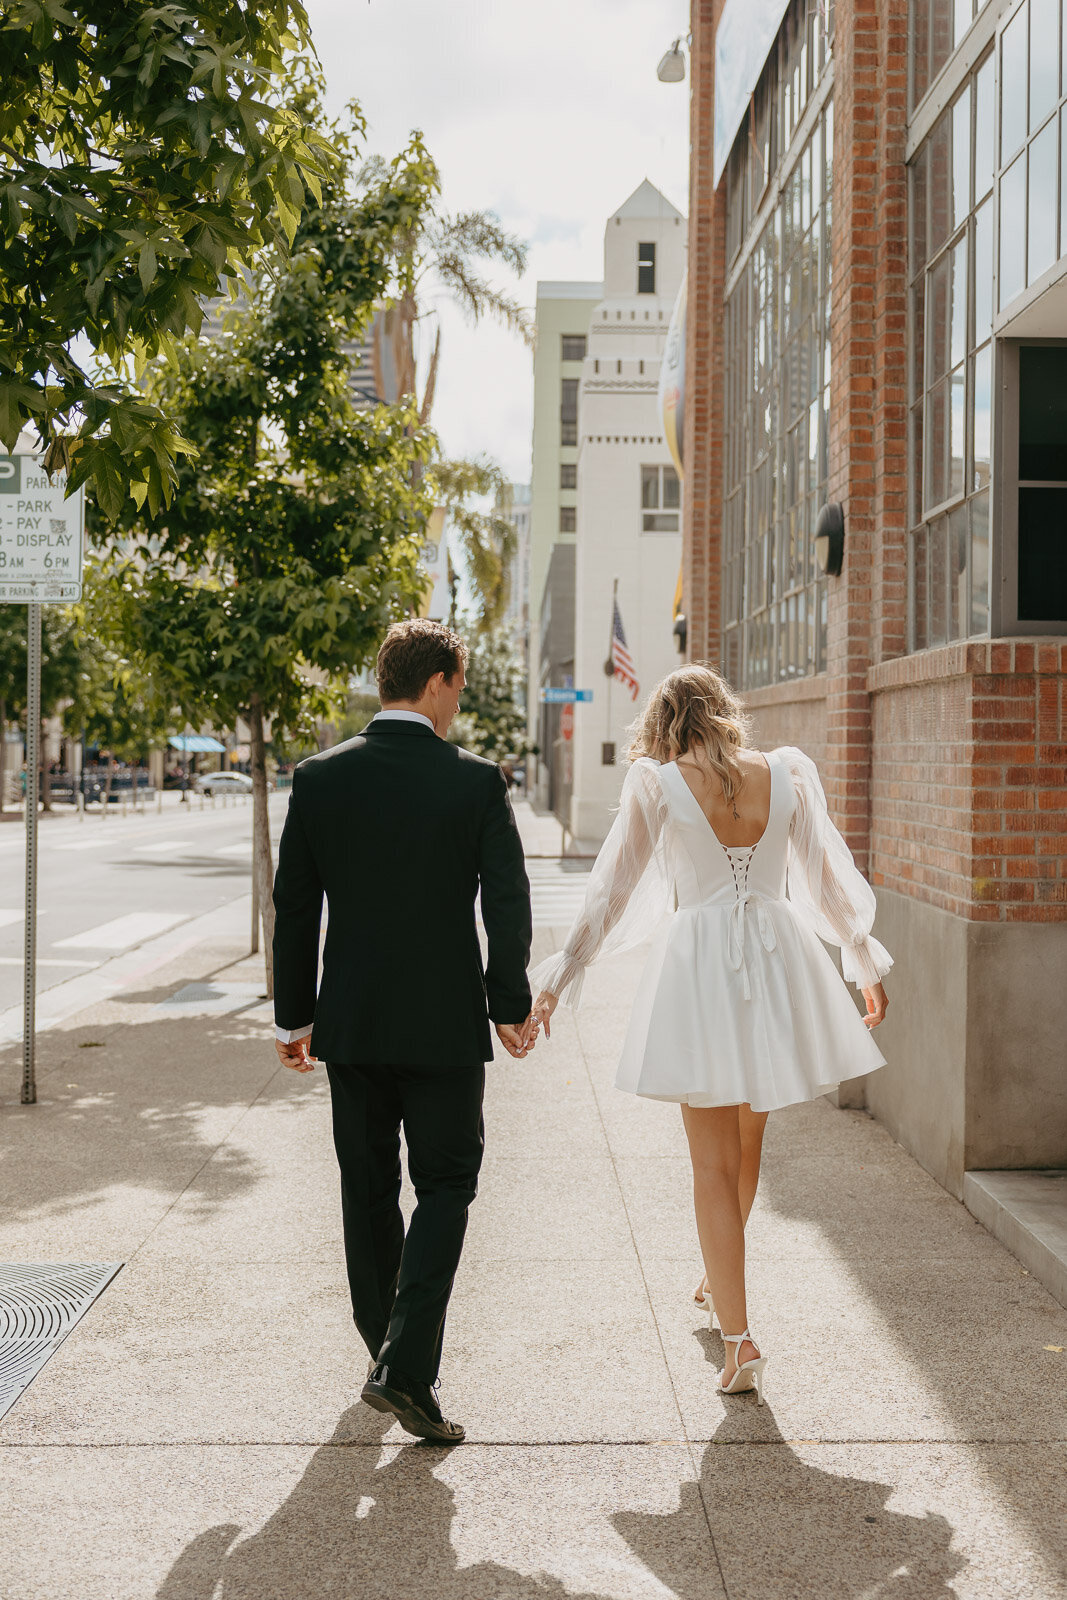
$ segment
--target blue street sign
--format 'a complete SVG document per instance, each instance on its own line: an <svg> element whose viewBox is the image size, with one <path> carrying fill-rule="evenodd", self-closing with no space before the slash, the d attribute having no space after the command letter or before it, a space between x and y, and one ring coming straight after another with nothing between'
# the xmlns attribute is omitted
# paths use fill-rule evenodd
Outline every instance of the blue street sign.
<svg viewBox="0 0 1067 1600"><path fill-rule="evenodd" d="M541 703L556 704L582 702L591 702L593 698L593 691L558 687L549 687L540 690L539 699Z"/></svg>

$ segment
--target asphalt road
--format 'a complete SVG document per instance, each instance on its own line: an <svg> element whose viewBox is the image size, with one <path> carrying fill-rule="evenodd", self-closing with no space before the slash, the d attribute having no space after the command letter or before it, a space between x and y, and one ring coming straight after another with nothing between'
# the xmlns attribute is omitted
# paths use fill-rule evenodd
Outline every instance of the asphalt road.
<svg viewBox="0 0 1067 1600"><path fill-rule="evenodd" d="M38 915L38 993L109 960L186 921L248 894L250 888L252 807L250 800L180 805L176 794L166 793L163 811L127 816L90 812L80 821L65 808L41 819L39 834ZM0 1010L20 1002L23 990L25 831L21 821L0 824ZM275 848L289 798L284 793L271 796L272 840Z"/></svg>

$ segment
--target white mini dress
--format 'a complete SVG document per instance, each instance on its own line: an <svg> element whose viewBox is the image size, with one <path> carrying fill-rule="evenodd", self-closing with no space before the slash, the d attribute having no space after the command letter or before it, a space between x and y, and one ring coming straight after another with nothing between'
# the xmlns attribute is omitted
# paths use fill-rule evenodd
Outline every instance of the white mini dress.
<svg viewBox="0 0 1067 1600"><path fill-rule="evenodd" d="M888 971L893 961L871 933L876 901L829 816L815 765L799 750L785 747L768 754L772 789L766 830L754 846L723 846L677 766L640 758L627 773L616 819L590 876L586 899L562 952L534 970L533 982L576 1005L585 971L596 958L653 941L635 999L616 1079L617 1087L644 1097L704 1107L745 1103L763 1112L815 1098L845 1080L885 1064L822 940L841 946L844 978L868 987Z"/></svg>

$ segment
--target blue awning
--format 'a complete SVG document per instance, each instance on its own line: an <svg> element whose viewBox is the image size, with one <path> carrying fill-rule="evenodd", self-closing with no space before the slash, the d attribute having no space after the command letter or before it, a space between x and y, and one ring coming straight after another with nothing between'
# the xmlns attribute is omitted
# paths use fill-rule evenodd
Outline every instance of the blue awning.
<svg viewBox="0 0 1067 1600"><path fill-rule="evenodd" d="M205 753L210 752L221 753L225 751L226 746L210 736L191 735L189 736L174 736L169 739L170 747L183 752L192 753Z"/></svg>

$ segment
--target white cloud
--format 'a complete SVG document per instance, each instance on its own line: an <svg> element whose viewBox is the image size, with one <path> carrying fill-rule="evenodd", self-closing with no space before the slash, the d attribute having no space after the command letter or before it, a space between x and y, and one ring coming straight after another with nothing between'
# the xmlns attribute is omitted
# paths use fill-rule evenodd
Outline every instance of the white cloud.
<svg viewBox="0 0 1067 1600"><path fill-rule="evenodd" d="M356 98L369 121L368 149L390 156L403 146L411 129L420 127L443 176L443 203L450 209L491 209L530 245L529 270L516 291L532 307L538 278L599 279L605 220L646 176L685 212L687 208L688 84L663 85L655 77L656 64L674 38L688 29L688 0L439 0L310 0L311 27L327 76L330 111ZM434 424L451 454L489 453L518 481L528 477L532 404L531 355L514 336L486 324L473 331L453 305L440 301L444 361L434 411Z"/></svg>

